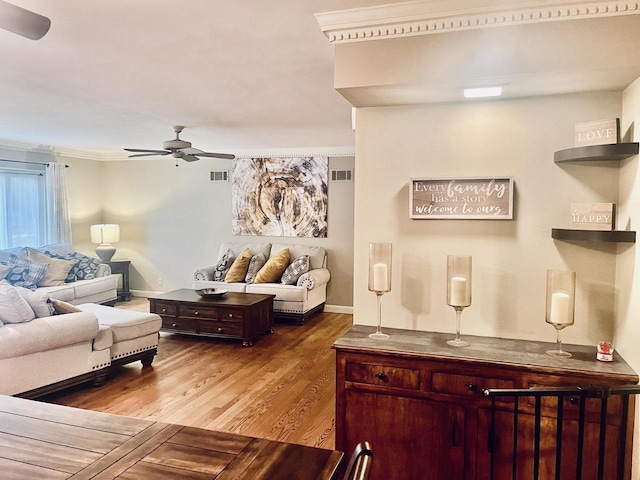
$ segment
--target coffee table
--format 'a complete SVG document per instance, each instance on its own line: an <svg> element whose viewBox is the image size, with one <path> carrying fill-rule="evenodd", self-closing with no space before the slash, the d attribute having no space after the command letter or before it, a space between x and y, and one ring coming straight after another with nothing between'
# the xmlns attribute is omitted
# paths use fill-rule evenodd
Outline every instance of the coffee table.
<svg viewBox="0 0 640 480"><path fill-rule="evenodd" d="M273 303L274 295L228 292L223 295L208 297L199 296L193 289L181 289L150 297L150 312L158 314L162 319L162 331L212 337L239 339L243 340L243 346L249 347L259 335L273 333Z"/></svg>

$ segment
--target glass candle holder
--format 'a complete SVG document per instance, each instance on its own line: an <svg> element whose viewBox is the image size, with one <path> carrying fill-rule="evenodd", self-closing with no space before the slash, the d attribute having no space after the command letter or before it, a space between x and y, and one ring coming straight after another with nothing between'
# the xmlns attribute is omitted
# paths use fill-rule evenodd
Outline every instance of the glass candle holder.
<svg viewBox="0 0 640 480"><path fill-rule="evenodd" d="M575 298L576 273L572 271L548 270L546 280L546 307L545 318L546 322L554 326L556 330L556 348L545 352L551 356L571 358L571 353L564 351L562 347L560 332L563 329L574 324Z"/></svg>
<svg viewBox="0 0 640 480"><path fill-rule="evenodd" d="M391 290L392 264L392 243L370 243L369 248L369 266L368 289L376 294L377 304L377 331L368 336L375 339L386 339L390 336L381 332L381 315L382 295Z"/></svg>
<svg viewBox="0 0 640 480"><path fill-rule="evenodd" d="M470 344L460 339L460 322L462 310L471 305L472 279L472 256L447 255L447 304L455 309L456 315L456 335L455 339L448 341L449 345L457 347L465 347Z"/></svg>

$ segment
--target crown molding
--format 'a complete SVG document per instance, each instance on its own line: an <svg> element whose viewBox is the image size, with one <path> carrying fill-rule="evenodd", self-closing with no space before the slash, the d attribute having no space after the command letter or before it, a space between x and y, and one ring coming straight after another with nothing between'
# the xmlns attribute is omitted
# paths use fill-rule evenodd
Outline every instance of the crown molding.
<svg viewBox="0 0 640 480"><path fill-rule="evenodd" d="M117 152L101 151L76 149L39 144L34 144L19 142L7 139L0 139L0 150L23 152L61 157L65 157L81 159L102 161L111 160L121 160L126 158L126 154Z"/></svg>
<svg viewBox="0 0 640 480"><path fill-rule="evenodd" d="M468 30L514 25L532 24L546 22L640 14L640 2L627 0L599 1L566 0L562 2L542 1L529 2L518 5L509 4L492 7L476 8L452 11L434 11L434 0L418 1L321 13L315 15L322 31L332 44L336 44Z"/></svg>

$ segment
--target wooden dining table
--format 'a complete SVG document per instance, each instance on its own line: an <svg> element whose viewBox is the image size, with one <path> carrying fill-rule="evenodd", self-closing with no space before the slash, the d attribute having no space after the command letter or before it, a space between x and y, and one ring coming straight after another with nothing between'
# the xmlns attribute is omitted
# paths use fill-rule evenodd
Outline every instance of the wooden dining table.
<svg viewBox="0 0 640 480"><path fill-rule="evenodd" d="M180 425L144 420L6 396L0 396L0 477L13 480L28 479L165 479L266 480L285 479L289 480L336 479L343 456L342 452Z"/></svg>

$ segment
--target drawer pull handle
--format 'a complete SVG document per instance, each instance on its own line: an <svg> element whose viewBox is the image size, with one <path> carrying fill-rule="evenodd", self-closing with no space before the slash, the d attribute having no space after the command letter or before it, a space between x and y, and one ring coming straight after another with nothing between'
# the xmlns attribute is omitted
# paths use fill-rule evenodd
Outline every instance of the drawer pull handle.
<svg viewBox="0 0 640 480"><path fill-rule="evenodd" d="M173 328L176 328L177 326L176 322L175 324L174 322L172 325Z"/></svg>
<svg viewBox="0 0 640 480"><path fill-rule="evenodd" d="M229 318L232 318L233 316L232 312L231 314L230 312L228 315Z"/></svg>
<svg viewBox="0 0 640 480"><path fill-rule="evenodd" d="M578 403L578 398L574 397L569 397L569 403L573 405L577 405Z"/></svg>
<svg viewBox="0 0 640 480"><path fill-rule="evenodd" d="M219 333L222 333L223 329L220 327L218 327L217 330Z"/></svg>
<svg viewBox="0 0 640 480"><path fill-rule="evenodd" d="M197 312L196 310L194 313L195 316L198 316L199 314L198 310Z"/></svg>
<svg viewBox="0 0 640 480"><path fill-rule="evenodd" d="M478 386L475 384L467 384L467 387L469 391L474 392L478 390Z"/></svg>
<svg viewBox="0 0 640 480"><path fill-rule="evenodd" d="M384 381L386 379L386 375L383 373L381 372L376 375L376 376L380 381Z"/></svg>
<svg viewBox="0 0 640 480"><path fill-rule="evenodd" d="M166 313L167 312L166 308L162 308L162 313Z"/></svg>

